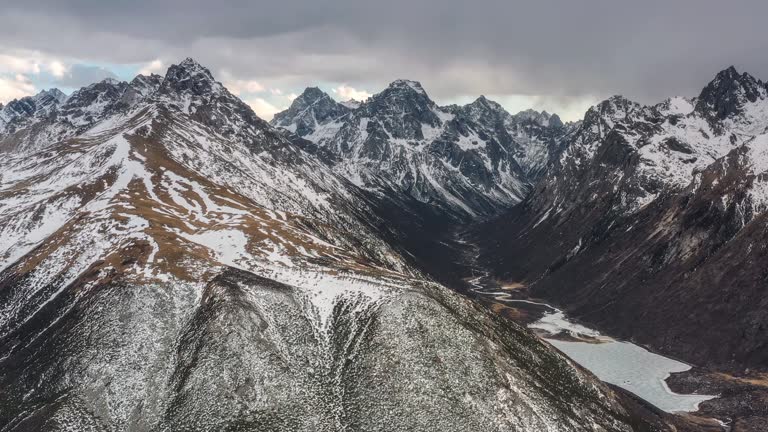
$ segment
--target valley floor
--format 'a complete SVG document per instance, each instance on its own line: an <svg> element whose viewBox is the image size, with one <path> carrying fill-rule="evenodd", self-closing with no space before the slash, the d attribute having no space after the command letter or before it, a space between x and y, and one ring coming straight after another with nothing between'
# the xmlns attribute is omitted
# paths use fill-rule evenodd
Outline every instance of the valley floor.
<svg viewBox="0 0 768 432"><path fill-rule="evenodd" d="M617 341L599 332L575 323L559 309L551 304L552 299L533 298L524 283L517 281L503 281L496 278L478 262L481 247L471 242L463 227L458 226L439 236L431 244L439 250L430 255L436 257L449 258L454 265L451 271L433 275L446 285L471 298L499 315L531 328L543 339L606 382L625 398L628 404L647 417L655 418L680 430L699 431L753 432L768 430L768 374L752 372L746 376L734 376L723 371L701 369L669 358L649 347L640 347L629 342ZM601 353L586 346L602 344L609 349L618 348L626 356L612 357L612 364L606 365ZM637 353L642 353L642 362L655 362L654 367L645 367L643 371L622 371L614 362L626 362L626 369L636 367ZM567 324L556 329L552 327L555 320ZM430 267L432 273L440 268Z"/></svg>

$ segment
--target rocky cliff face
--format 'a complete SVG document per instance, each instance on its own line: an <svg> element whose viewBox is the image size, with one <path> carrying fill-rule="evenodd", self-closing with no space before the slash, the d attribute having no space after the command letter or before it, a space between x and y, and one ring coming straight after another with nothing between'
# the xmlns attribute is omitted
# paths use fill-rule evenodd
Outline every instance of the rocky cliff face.
<svg viewBox="0 0 768 432"><path fill-rule="evenodd" d="M316 88L307 89L287 111L276 115L273 124L313 142L336 156L334 170L346 176L359 186L385 194L405 194L421 202L437 207L456 218L466 220L495 214L520 202L550 160L560 153L564 136L571 130L554 115L529 111L512 116L496 103L482 97L467 106L439 107L430 99L420 83L407 80L397 80L365 102L353 108L338 104Z"/></svg>
<svg viewBox="0 0 768 432"><path fill-rule="evenodd" d="M31 100L0 134L4 152L0 160L0 371L0 429L6 430L269 430L292 431L399 430L628 431L647 424L627 411L614 393L520 327L492 315L423 275L389 240L386 220L373 205L369 195L331 166L260 119L193 60L187 59L161 76L138 77L129 83L106 80L45 104ZM462 110L446 111L432 105L417 85L403 81L349 114L356 119L339 130L350 135L352 126L369 118L371 137L339 148L352 154L396 151L384 136L416 137L433 127L446 135L445 147L477 134L479 147L500 148L496 166L514 167L498 143L479 129L464 129L454 120ZM393 108L391 101L406 93L411 101L401 101L408 115L390 121L369 117Z"/></svg>
<svg viewBox="0 0 768 432"><path fill-rule="evenodd" d="M764 290L766 286L765 255L762 239L765 230L766 160L768 116L766 85L731 68L720 73L695 99L673 98L654 106L642 106L617 96L590 109L549 176L538 184L531 196L511 213L480 229L478 237L488 248L484 258L503 277L530 283L534 293L562 303L583 319L599 324L620 336L630 337L700 364L767 366L768 358Z"/></svg>
<svg viewBox="0 0 768 432"><path fill-rule="evenodd" d="M307 89L293 101L288 110L275 114L271 124L285 129L302 137L314 142L321 141L328 138L336 130L339 123L353 108L335 101L328 95L315 86Z"/></svg>

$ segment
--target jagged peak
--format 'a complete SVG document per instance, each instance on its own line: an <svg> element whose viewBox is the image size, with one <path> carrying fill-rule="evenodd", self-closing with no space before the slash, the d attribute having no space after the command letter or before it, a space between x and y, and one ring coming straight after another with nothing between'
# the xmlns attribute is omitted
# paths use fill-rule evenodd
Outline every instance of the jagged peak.
<svg viewBox="0 0 768 432"><path fill-rule="evenodd" d="M39 100L45 97L49 97L54 99L59 103L65 102L67 95L58 88L50 88L52 89L43 90L33 97L37 100Z"/></svg>
<svg viewBox="0 0 768 432"><path fill-rule="evenodd" d="M738 71L734 65L730 65L730 66L723 70L719 72L716 76L719 77L730 78L730 79L738 77L739 75Z"/></svg>
<svg viewBox="0 0 768 432"><path fill-rule="evenodd" d="M549 118L549 126L556 127L561 127L565 125L565 124L560 117L556 113L552 113Z"/></svg>
<svg viewBox="0 0 768 432"><path fill-rule="evenodd" d="M77 100L87 94L107 92L120 92L123 86L127 87L127 83L111 78L106 78L102 80L83 87L75 91L67 97L67 102Z"/></svg>
<svg viewBox="0 0 768 432"><path fill-rule="evenodd" d="M531 108L521 111L513 116L522 119L530 119L534 120L539 119L544 119L548 120L550 118L550 114L545 111L540 112Z"/></svg>
<svg viewBox="0 0 768 432"><path fill-rule="evenodd" d="M318 99L325 96L331 97L317 86L311 86L313 87L308 87L300 94L298 98L303 98L313 100Z"/></svg>
<svg viewBox="0 0 768 432"><path fill-rule="evenodd" d="M31 114L40 109L45 107L49 107L53 105L58 105L66 101L68 95L56 88L50 88L52 89L42 90L36 94L31 96L25 96L21 98L14 99L10 101L0 109L7 108L11 110Z"/></svg>
<svg viewBox="0 0 768 432"><path fill-rule="evenodd" d="M201 80L215 82L215 81L210 71L195 60L190 57L188 57L177 65L171 65L168 69L165 76L165 81L182 81L193 78L196 80Z"/></svg>
<svg viewBox="0 0 768 432"><path fill-rule="evenodd" d="M178 93L190 93L197 96L207 96L213 94L220 94L223 89L223 85L216 81L210 71L192 58L188 58L177 65L171 65L168 69L160 87L160 91L165 94Z"/></svg>
<svg viewBox="0 0 768 432"><path fill-rule="evenodd" d="M399 79L392 82L382 91L374 95L361 105L361 108L365 108L377 110L381 108L390 107L395 105L400 106L405 104L419 111L434 109L436 106L435 102L431 100L418 81Z"/></svg>
<svg viewBox="0 0 768 432"><path fill-rule="evenodd" d="M304 110L313 105L317 104L321 101L328 101L323 103L323 105L342 105L337 102L328 94L315 85L314 87L308 87L297 97L293 100L288 110Z"/></svg>
<svg viewBox="0 0 768 432"><path fill-rule="evenodd" d="M102 83L112 85L117 85L121 83L121 81L117 79L111 77L107 77L100 81L99 83Z"/></svg>
<svg viewBox="0 0 768 432"><path fill-rule="evenodd" d="M620 94L614 94L602 102L607 103L614 105L638 105L637 103L626 97Z"/></svg>
<svg viewBox="0 0 768 432"><path fill-rule="evenodd" d="M332 97L317 87L307 87L299 96L294 99L288 109L275 114L271 122L274 125L285 127L293 123L308 123L313 125L317 122L321 122L341 116L348 112L350 108L341 103L336 102ZM299 136L307 135L308 129L301 127L297 129Z"/></svg>
<svg viewBox="0 0 768 432"><path fill-rule="evenodd" d="M760 87L764 85L762 82L746 72L742 73L739 73L735 66L731 66L717 73L715 77L706 87L720 87L737 85L743 87Z"/></svg>
<svg viewBox="0 0 768 432"><path fill-rule="evenodd" d="M641 108L642 105L625 97L625 96L616 94L604 100L591 108L589 110L596 109L601 113L610 114L618 112L631 112Z"/></svg>
<svg viewBox="0 0 768 432"><path fill-rule="evenodd" d="M489 112L498 113L510 117L513 122L532 121L542 126L562 126L563 124L560 118L555 114L551 114L546 111L540 112L530 108L526 110L521 111L516 114L512 115L499 103L489 99L485 96L481 95L471 103L464 106L465 110L475 111L474 116L487 114Z"/></svg>
<svg viewBox="0 0 768 432"><path fill-rule="evenodd" d="M555 114L550 114L545 110L539 111L529 108L529 109L521 111L514 115L513 118L518 121L522 121L533 122L544 127L559 127L563 125L562 120Z"/></svg>
<svg viewBox="0 0 768 432"><path fill-rule="evenodd" d="M768 89L764 83L745 72L740 74L733 65L715 74L715 78L704 87L697 100L696 110L705 115L713 115L718 118L723 119L739 112L743 104L747 102L755 102L759 99L767 98Z"/></svg>
<svg viewBox="0 0 768 432"><path fill-rule="evenodd" d="M156 81L157 80L162 80L163 76L156 74L152 73L148 75L139 74L135 76L131 83L148 82Z"/></svg>
<svg viewBox="0 0 768 432"><path fill-rule="evenodd" d="M303 109L321 100L327 100L333 104L337 103L331 96L318 87L314 86L315 87L308 87L297 97L291 102L291 109L292 107Z"/></svg>
<svg viewBox="0 0 768 432"><path fill-rule="evenodd" d="M208 71L208 69L201 65L201 64L191 57L187 57L177 65L180 67L190 71L195 70L204 71Z"/></svg>
<svg viewBox="0 0 768 432"><path fill-rule="evenodd" d="M422 86L420 82L412 80L404 79L397 79L388 85L388 89L409 89L426 96L426 93Z"/></svg>
<svg viewBox="0 0 768 432"><path fill-rule="evenodd" d="M499 110L506 111L500 104L492 100L488 99L485 95L481 95L471 103L468 105L475 107L485 107L486 109Z"/></svg>
<svg viewBox="0 0 768 432"><path fill-rule="evenodd" d="M486 104L489 102L490 102L488 98L487 99L485 95L481 95L473 101L472 104Z"/></svg>
<svg viewBox="0 0 768 432"><path fill-rule="evenodd" d="M348 99L350 100L339 102L339 103L344 106L351 109L356 109L360 107L363 102L353 99Z"/></svg>
<svg viewBox="0 0 768 432"><path fill-rule="evenodd" d="M110 77L103 79L100 81L92 83L74 91L70 96L71 97L77 94L81 94L85 92L94 91L101 91L105 88L114 88L126 83Z"/></svg>
<svg viewBox="0 0 768 432"><path fill-rule="evenodd" d="M629 118L634 113L642 109L642 105L627 98L621 95L614 95L590 107L586 112L583 119L583 124L588 125L599 121L610 120L611 123L624 118Z"/></svg>
<svg viewBox="0 0 768 432"><path fill-rule="evenodd" d="M490 99L483 95L481 95L471 103L463 106L462 108L466 110L470 110L484 112L489 112L498 113L504 115L510 115L502 105L497 102Z"/></svg>
<svg viewBox="0 0 768 432"><path fill-rule="evenodd" d="M162 84L163 78L162 76L155 74L146 75L138 74L130 83L131 88L141 96L146 96L157 90L160 86Z"/></svg>

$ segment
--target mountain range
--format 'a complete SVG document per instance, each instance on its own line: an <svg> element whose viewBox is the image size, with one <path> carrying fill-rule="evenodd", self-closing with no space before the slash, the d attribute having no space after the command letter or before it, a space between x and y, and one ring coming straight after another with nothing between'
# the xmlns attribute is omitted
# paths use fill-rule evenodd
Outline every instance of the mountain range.
<svg viewBox="0 0 768 432"><path fill-rule="evenodd" d="M357 185L363 178L387 184L395 179L376 176L349 179L334 161L342 154L294 141L257 116L191 58L169 68L165 76L139 76L130 82L107 80L85 87L67 97L53 90L2 107L0 197L0 391L0 430L310 430L592 430L629 431L636 424L648 424L617 394L514 323L501 319L428 277L390 243L368 182ZM452 121L417 89L399 81L386 98L414 97L435 129ZM507 154L497 158L493 173L483 164L484 176L524 172ZM389 129L371 124L370 140L360 140L357 152L375 148ZM512 202L522 198L491 187L478 203ZM421 133L411 117L398 136ZM459 124L454 121L444 134L457 139ZM385 108L361 104L360 115ZM419 183L434 198L448 195ZM466 216L446 201L445 210ZM486 136L488 149L502 145Z"/></svg>
<svg viewBox="0 0 768 432"><path fill-rule="evenodd" d="M398 79L366 101L338 103L317 87L308 88L270 122L261 119L199 64L188 58L161 75L138 76L128 83L109 79L66 94L53 89L0 106L0 389L0 430L223 430L338 431L433 430L564 431L699 430L685 419L664 414L603 383L518 324L466 297L467 262L459 243L477 247L477 260L496 280L523 284L530 295L557 303L583 321L697 364L723 368L766 367L765 267L768 190L768 86L730 67L722 72L695 98L675 97L649 107L615 96L591 108L581 122L563 123L557 115L530 110L512 114L483 96L468 105L437 106L419 82Z"/></svg>
<svg viewBox="0 0 768 432"><path fill-rule="evenodd" d="M520 202L542 174L547 163L559 153L566 137L575 125L564 125L558 116L532 110L511 115L498 104L483 97L465 106L439 106L431 100L419 82L407 80L396 80L384 90L353 108L334 101L327 94L316 88L309 88L294 100L289 109L275 115L272 124L316 145L334 156L333 170L352 180L359 187L385 194L402 193L440 209L458 220L475 220L493 215Z"/></svg>
<svg viewBox="0 0 768 432"><path fill-rule="evenodd" d="M719 73L695 99L673 98L653 106L644 106L616 96L590 109L565 150L525 201L506 215L477 228L478 241L483 243L484 260L499 277L526 282L533 293L567 306L578 317L622 337L631 338L697 364L735 368L768 366L768 317L765 306L768 275L765 271L768 194L768 87L760 81L731 67Z"/></svg>

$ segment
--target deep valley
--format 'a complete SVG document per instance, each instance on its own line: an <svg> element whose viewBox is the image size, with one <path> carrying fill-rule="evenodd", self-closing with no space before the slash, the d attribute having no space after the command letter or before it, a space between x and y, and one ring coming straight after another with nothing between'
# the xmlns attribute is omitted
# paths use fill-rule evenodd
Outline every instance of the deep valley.
<svg viewBox="0 0 768 432"><path fill-rule="evenodd" d="M483 95L467 105L438 106L418 81L398 80L361 103L341 103L312 86L267 123L201 65L189 57L160 75L139 75L129 82L108 79L67 94L55 89L0 105L0 389L0 431L52 430L135 431L205 430L314 431L456 430L523 431L762 431L768 422L768 85L731 67L722 71L694 98L674 97L648 107L616 95L590 108L580 122L564 122L555 114L530 110L512 114Z"/></svg>

